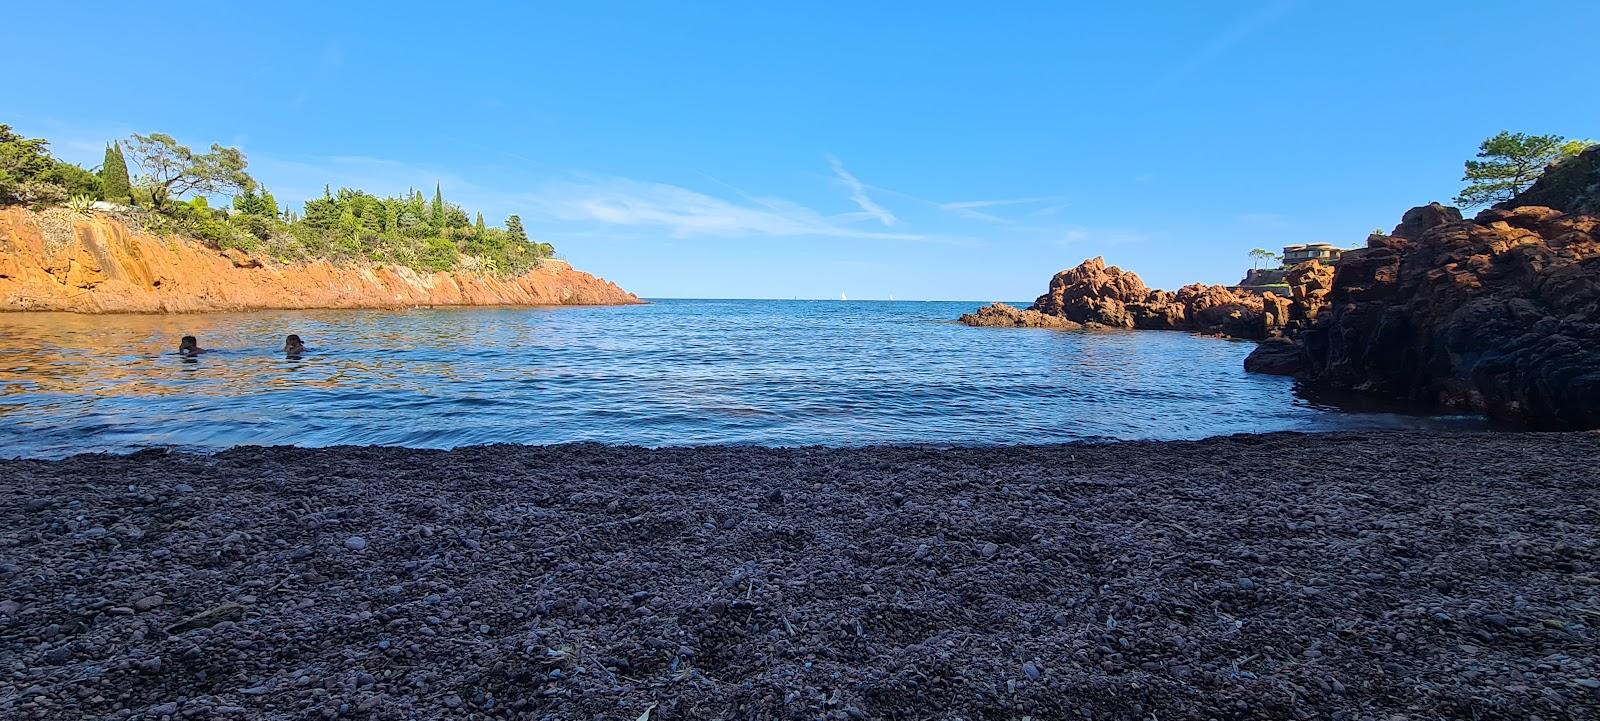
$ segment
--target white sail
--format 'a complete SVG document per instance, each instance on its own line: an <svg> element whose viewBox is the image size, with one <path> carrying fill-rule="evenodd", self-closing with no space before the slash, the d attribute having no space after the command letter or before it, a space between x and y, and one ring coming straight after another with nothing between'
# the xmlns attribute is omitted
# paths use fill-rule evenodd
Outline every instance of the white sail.
<svg viewBox="0 0 1600 721"><path fill-rule="evenodd" d="M845 293L841 292L840 296L840 300L843 301L847 301L848 299Z"/></svg>

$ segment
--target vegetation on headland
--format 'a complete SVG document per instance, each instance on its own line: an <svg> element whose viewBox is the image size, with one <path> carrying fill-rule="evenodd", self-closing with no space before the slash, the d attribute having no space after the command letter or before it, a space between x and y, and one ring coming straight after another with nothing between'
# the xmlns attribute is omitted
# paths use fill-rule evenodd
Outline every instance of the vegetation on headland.
<svg viewBox="0 0 1600 721"><path fill-rule="evenodd" d="M1505 202L1526 190L1554 163L1564 158L1577 156L1596 142L1585 140L1569 140L1558 135L1530 135L1503 131L1481 142L1477 160L1466 160L1463 178L1468 184L1453 201L1461 206L1469 208Z"/></svg>
<svg viewBox="0 0 1600 721"><path fill-rule="evenodd" d="M305 202L301 211L280 207L274 195L248 174L246 159L240 150L213 144L208 152L196 152L163 133L140 134L108 144L102 164L93 171L53 157L45 139L24 137L0 123L0 206L19 204L37 207L65 205L79 212L90 212L94 200L112 203L150 231L194 237L220 250L234 249L287 261L320 259L390 263L425 271L463 270L509 276L521 274L555 253L552 245L529 240L518 215L508 216L502 228L487 225L481 212L471 216L458 205L446 201L437 183L430 201L419 189L397 197L380 197L357 189L325 187L323 196ZM231 196L231 208L213 208L208 197Z"/></svg>

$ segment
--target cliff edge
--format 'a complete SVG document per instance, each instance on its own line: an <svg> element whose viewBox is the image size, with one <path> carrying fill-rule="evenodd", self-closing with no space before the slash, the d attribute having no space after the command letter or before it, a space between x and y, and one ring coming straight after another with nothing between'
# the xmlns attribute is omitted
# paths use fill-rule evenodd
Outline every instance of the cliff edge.
<svg viewBox="0 0 1600 721"><path fill-rule="evenodd" d="M64 311L85 313L241 311L258 309L399 308L419 306L568 305L634 304L642 301L614 283L574 269L560 261L549 261L519 276L505 278L457 271L428 273L398 266L318 261L285 264L233 250L219 251L194 240L146 233L104 213L81 214L60 208L37 212L21 208L0 209L0 311Z"/></svg>

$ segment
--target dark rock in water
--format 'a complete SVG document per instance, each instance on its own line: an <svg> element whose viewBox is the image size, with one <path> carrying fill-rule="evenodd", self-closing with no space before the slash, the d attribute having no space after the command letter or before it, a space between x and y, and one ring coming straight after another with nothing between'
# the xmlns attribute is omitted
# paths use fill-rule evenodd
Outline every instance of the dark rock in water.
<svg viewBox="0 0 1600 721"><path fill-rule="evenodd" d="M1288 338L1272 338L1260 343L1244 361L1244 369L1248 372L1290 376L1300 374L1308 367L1308 358L1304 349L1298 344Z"/></svg>
<svg viewBox="0 0 1600 721"><path fill-rule="evenodd" d="M1081 329L1082 324L1057 316L1044 314L1032 309L1022 310L1003 303L997 302L971 313L960 316L959 322L970 326L993 327L1015 327Z"/></svg>
<svg viewBox="0 0 1600 721"><path fill-rule="evenodd" d="M1394 235L1402 239L1346 253L1341 259L1323 319L1298 337L1310 362L1311 382L1330 388L1357 391L1521 422L1538 429L1600 429L1600 216L1567 214L1541 206L1502 207L1486 211L1473 220L1461 220L1458 211L1435 204L1409 210Z"/></svg>

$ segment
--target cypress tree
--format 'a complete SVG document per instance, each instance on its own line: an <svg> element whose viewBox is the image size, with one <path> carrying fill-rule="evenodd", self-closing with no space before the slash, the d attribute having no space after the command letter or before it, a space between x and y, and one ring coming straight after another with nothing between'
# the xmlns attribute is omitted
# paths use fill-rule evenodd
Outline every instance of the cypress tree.
<svg viewBox="0 0 1600 721"><path fill-rule="evenodd" d="M486 231L486 224L482 213L481 211L476 214L475 230L477 235L482 236Z"/></svg>
<svg viewBox="0 0 1600 721"><path fill-rule="evenodd" d="M506 231L511 240L520 243L528 243L528 238L518 215L510 215L506 221Z"/></svg>
<svg viewBox="0 0 1600 721"><path fill-rule="evenodd" d="M115 203L127 204L131 202L131 185L125 160L118 143L114 141L106 150L100 174L102 194L105 200Z"/></svg>
<svg viewBox="0 0 1600 721"><path fill-rule="evenodd" d="M446 224L446 215L440 185L436 181L436 191L433 203L432 212L432 224L436 231L442 231Z"/></svg>

